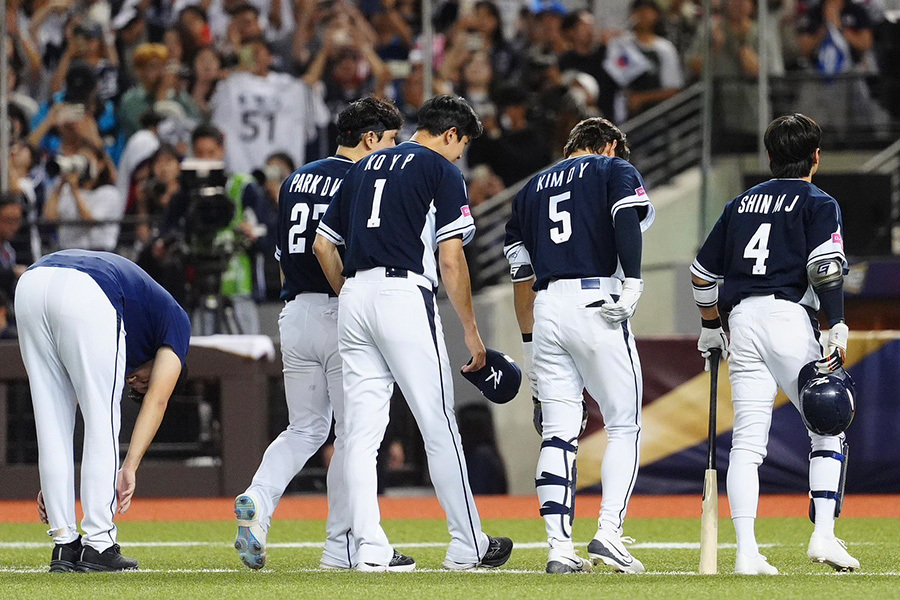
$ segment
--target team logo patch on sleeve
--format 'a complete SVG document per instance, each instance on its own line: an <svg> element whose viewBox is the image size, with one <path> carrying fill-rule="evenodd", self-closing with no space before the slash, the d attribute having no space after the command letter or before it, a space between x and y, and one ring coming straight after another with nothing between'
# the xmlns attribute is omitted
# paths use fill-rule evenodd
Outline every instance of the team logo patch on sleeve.
<svg viewBox="0 0 900 600"><path fill-rule="evenodd" d="M468 205L465 205L461 207L461 211L462 215L466 217L470 217L471 213L470 209Z"/></svg>
<svg viewBox="0 0 900 600"><path fill-rule="evenodd" d="M643 187L636 188L635 191L636 195L639 197L645 196L646 194L644 187L642 186Z"/></svg>
<svg viewBox="0 0 900 600"><path fill-rule="evenodd" d="M833 233L832 236L832 243L834 243L839 244L843 249L843 241L842 237L840 233Z"/></svg>

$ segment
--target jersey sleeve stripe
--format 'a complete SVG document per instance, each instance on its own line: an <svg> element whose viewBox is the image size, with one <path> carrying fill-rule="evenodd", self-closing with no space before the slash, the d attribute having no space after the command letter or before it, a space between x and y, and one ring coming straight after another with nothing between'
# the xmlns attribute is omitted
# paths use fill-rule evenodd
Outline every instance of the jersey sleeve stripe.
<svg viewBox="0 0 900 600"><path fill-rule="evenodd" d="M642 206L651 204L647 195L641 196L633 195L620 199L614 203L611 208L611 214L614 218L615 215L620 209L632 206Z"/></svg>
<svg viewBox="0 0 900 600"><path fill-rule="evenodd" d="M707 281L718 282L724 280L724 276L714 274L704 267L696 260L692 264L690 268L691 273Z"/></svg>
<svg viewBox="0 0 900 600"><path fill-rule="evenodd" d="M344 245L344 239L330 228L322 222L320 220L317 230L317 234L321 235L332 242L337 245Z"/></svg>
<svg viewBox="0 0 900 600"><path fill-rule="evenodd" d="M274 254L275 259L280 262L281 260L281 252L280 248L276 247Z"/></svg>
<svg viewBox="0 0 900 600"><path fill-rule="evenodd" d="M473 237L475 237L475 224L470 221L459 226L453 229L449 229L446 227L442 228L435 237L439 243L458 235L462 235L463 241L463 246L471 242Z"/></svg>

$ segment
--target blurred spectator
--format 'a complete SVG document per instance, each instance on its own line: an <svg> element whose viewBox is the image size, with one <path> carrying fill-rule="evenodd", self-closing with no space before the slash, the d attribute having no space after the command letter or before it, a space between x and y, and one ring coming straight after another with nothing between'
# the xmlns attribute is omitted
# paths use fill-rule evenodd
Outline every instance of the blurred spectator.
<svg viewBox="0 0 900 600"><path fill-rule="evenodd" d="M181 10L178 15L178 19L174 30L178 35L182 53L181 62L185 64L192 64L201 49L210 47L214 40L212 34L205 11L199 5L190 5Z"/></svg>
<svg viewBox="0 0 900 600"><path fill-rule="evenodd" d="M40 104L33 98L33 94L27 93L23 89L19 89L20 73L26 71L18 53L16 40L11 36L7 35L7 50L9 103L10 109L16 107L21 111L26 127L24 133L27 134L27 126L38 111ZM36 74L33 69L26 73L26 79Z"/></svg>
<svg viewBox="0 0 900 600"><path fill-rule="evenodd" d="M74 5L74 0L35 0L30 3L23 3L18 11L19 22L18 29L23 32L27 30L27 37L33 42L37 53L41 59L41 72L29 84L36 98L47 98L51 78L63 54L65 47L65 32L70 10Z"/></svg>
<svg viewBox="0 0 900 600"><path fill-rule="evenodd" d="M4 193L0 195L0 289L8 298L13 299L16 281L25 271L26 267L18 264L16 252L11 244L22 224L23 208L16 194Z"/></svg>
<svg viewBox="0 0 900 600"><path fill-rule="evenodd" d="M142 182L135 195L135 211L141 222L136 229L136 239L142 245L146 244L159 232L158 224L165 215L172 200L180 190L180 163L183 157L172 145L162 144L152 155L149 162L149 177Z"/></svg>
<svg viewBox="0 0 900 600"><path fill-rule="evenodd" d="M493 172L489 166L485 164L481 164L471 169L467 181L469 204L474 209L505 189L503 181Z"/></svg>
<svg viewBox="0 0 900 600"><path fill-rule="evenodd" d="M634 0L631 6L632 33L616 38L610 42L604 66L609 74L623 90L617 96L615 111L615 120L620 123L675 95L684 85L680 59L673 43L657 34L661 13L661 9L655 0Z"/></svg>
<svg viewBox="0 0 900 600"><path fill-rule="evenodd" d="M531 52L539 54L551 53L558 56L568 50L568 46L562 34L562 22L567 13L565 6L558 0L534 0L530 8L534 15L531 25L529 35Z"/></svg>
<svg viewBox="0 0 900 600"><path fill-rule="evenodd" d="M758 28L753 19L753 0L724 0L724 18L714 20L711 32L710 56L712 75L715 79L714 113L717 125L718 146L724 149L751 149L757 136L758 120L758 89L756 83L760 67L758 53L759 41ZM702 46L702 35L698 35L687 57L687 63L696 76L700 76L703 67ZM780 76L784 74L784 66L780 55L772 51L772 42L777 43L776 36L772 35L766 37L770 44L769 55L769 75Z"/></svg>
<svg viewBox="0 0 900 600"><path fill-rule="evenodd" d="M686 56L699 33L702 20L702 8L697 0L669 0L661 17L661 26L664 33L664 37L672 42L680 56ZM773 31L772 38L776 37Z"/></svg>
<svg viewBox="0 0 900 600"><path fill-rule="evenodd" d="M51 222L64 221L58 225L58 244L60 249L79 249L113 251L117 244L120 226L118 222L124 214L124 200L114 185L115 171L110 159L102 150L98 152L91 146L82 146L75 154L57 158L56 163L59 170L58 181L50 193L44 208L44 218ZM70 221L82 221L85 223L74 223Z"/></svg>
<svg viewBox="0 0 900 600"><path fill-rule="evenodd" d="M160 101L170 101L181 108L187 118L195 119L199 117L199 112L190 95L178 88L180 68L179 63L169 59L169 53L165 46L158 44L144 44L135 51L133 62L138 84L130 89L123 95L119 104L119 112L123 131L126 136L131 136L140 128L139 122L141 115L150 110Z"/></svg>
<svg viewBox="0 0 900 600"><path fill-rule="evenodd" d="M280 151L268 157L263 170L254 174L260 182L265 192L265 201L258 204L255 209L255 218L262 232L265 227L265 233L258 238L254 248L254 294L257 300L277 300L280 293L280 264L275 258L275 249L277 242L278 208L279 194L282 184L294 171L296 167L289 155Z"/></svg>
<svg viewBox="0 0 900 600"><path fill-rule="evenodd" d="M380 58L385 61L406 61L414 42L414 33L412 24L418 19L417 7L414 0L381 0L382 9L372 15L371 19L373 28L377 36L376 50Z"/></svg>
<svg viewBox="0 0 900 600"><path fill-rule="evenodd" d="M463 65L457 91L459 95L465 98L470 103L477 114L484 120L488 118L496 118L496 109L491 99L491 85L493 78L493 69L488 54L482 50L471 56L467 62Z"/></svg>
<svg viewBox="0 0 900 600"><path fill-rule="evenodd" d="M816 70L826 77L847 71L861 63L873 44L873 25L869 14L863 4L848 0L821 0L804 7L807 12L801 16L798 22L798 45L800 53Z"/></svg>
<svg viewBox="0 0 900 600"><path fill-rule="evenodd" d="M518 86L506 86L497 92L496 97L499 113L499 123L493 122L486 123L486 128L490 126L485 135L471 142L468 157L469 165L486 164L509 186L533 174L550 163L552 158L547 138L528 121L527 93ZM515 160L510 160L510 156L515 156Z"/></svg>
<svg viewBox="0 0 900 600"><path fill-rule="evenodd" d="M192 67L187 90L199 112L200 117L205 120L209 119L212 114L211 99L220 80L226 75L222 69L222 58L213 46L205 46L197 50L192 61Z"/></svg>
<svg viewBox="0 0 900 600"><path fill-rule="evenodd" d="M63 87L68 70L73 61L83 62L93 68L96 81L98 99L102 102L114 99L119 93L118 57L113 48L108 46L104 40L104 30L101 24L91 20L76 17L70 20L66 27L66 47L53 76L50 87L52 93L59 92Z"/></svg>
<svg viewBox="0 0 900 600"><path fill-rule="evenodd" d="M149 159L156 151L160 144L158 133L158 126L163 120L163 115L151 110L143 114L140 119L141 129L129 138L119 163L117 177L117 187L121 197L125 200L126 214L132 214L133 203L132 198L132 191L134 176L139 167Z"/></svg>
<svg viewBox="0 0 900 600"><path fill-rule="evenodd" d="M17 339L17 333L15 325L11 324L10 319L11 303L9 298L4 291L0 288L0 340L13 340Z"/></svg>
<svg viewBox="0 0 900 600"><path fill-rule="evenodd" d="M574 69L592 76L599 85L599 95L597 103L603 116L612 117L613 113L613 105L616 89L615 83L603 67L606 56L606 48L596 37L594 17L586 10L579 10L567 15L562 24L562 31L569 43L571 49L560 57L559 66L562 71Z"/></svg>
<svg viewBox="0 0 900 600"><path fill-rule="evenodd" d="M517 78L522 67L522 57L504 37L502 23L499 10L496 4L489 0L476 1L471 13L459 20L454 29L449 50L446 54L441 70L442 76L455 84L459 84L464 67L479 53L485 53L489 60L492 73L497 80L508 81ZM548 8L548 13L552 13L552 9Z"/></svg>
<svg viewBox="0 0 900 600"><path fill-rule="evenodd" d="M34 183L31 177L31 172L35 164L35 150L23 141L13 142L10 149L9 170L9 191L19 196L26 206L34 206L38 202Z"/></svg>
<svg viewBox="0 0 900 600"><path fill-rule="evenodd" d="M124 138L120 132L115 110L111 101L101 102L97 95L97 84L94 69L86 63L73 62L66 75L64 90L53 95L50 101L43 104L32 122L32 130L28 138L29 144L42 150L51 156L58 154L70 155L86 143L99 150L104 148L114 161L118 160L124 145Z"/></svg>
<svg viewBox="0 0 900 600"><path fill-rule="evenodd" d="M322 71L325 49L314 62L304 80L299 80L290 75L271 71L272 56L263 38L253 38L241 48L241 62L235 71L219 83L211 102L213 109L212 121L220 131L227 131L232 137L226 147L225 164L231 172L248 173L261 166L266 156L278 151L287 152L297 165L305 162L306 144L316 138L319 128L328 125L329 115L323 103L320 88L315 85Z"/></svg>
<svg viewBox="0 0 900 600"><path fill-rule="evenodd" d="M134 9L126 4L112 21L112 26L115 31L115 45L119 60L119 69L122 89L130 88L137 79L133 69L134 54L141 45L147 43L148 39L145 16L143 12Z"/></svg>

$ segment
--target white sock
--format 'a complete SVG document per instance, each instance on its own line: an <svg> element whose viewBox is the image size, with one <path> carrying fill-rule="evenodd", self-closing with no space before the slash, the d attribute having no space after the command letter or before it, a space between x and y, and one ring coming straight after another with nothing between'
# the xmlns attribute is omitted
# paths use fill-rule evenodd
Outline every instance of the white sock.
<svg viewBox="0 0 900 600"><path fill-rule="evenodd" d="M752 556L759 554L759 550L755 534L755 518L751 517L734 517L733 521L736 533L737 541L737 553Z"/></svg>
<svg viewBox="0 0 900 600"><path fill-rule="evenodd" d="M813 501L815 509L815 532L830 537L834 537L834 527L835 521L834 514L836 503L835 499L821 498L815 498Z"/></svg>

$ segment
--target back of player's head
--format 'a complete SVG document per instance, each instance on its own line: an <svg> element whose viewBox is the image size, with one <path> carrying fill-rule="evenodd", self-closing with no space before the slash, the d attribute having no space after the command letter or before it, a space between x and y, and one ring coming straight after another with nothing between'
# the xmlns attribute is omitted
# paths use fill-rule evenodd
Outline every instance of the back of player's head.
<svg viewBox="0 0 900 600"><path fill-rule="evenodd" d="M440 95L427 100L420 108L417 115L418 123L417 131L423 130L434 136L440 136L445 132L455 127L459 138L468 137L470 141L480 136L483 131L482 123L474 110L465 99L454 95Z"/></svg>
<svg viewBox="0 0 900 600"><path fill-rule="evenodd" d="M630 155L630 150L626 144L626 135L617 127L605 118L593 117L581 121L571 131L567 142L564 148L564 156L568 157L578 150L584 150L594 153L602 152L609 144L616 142L616 147L614 151L615 156L627 160Z"/></svg>
<svg viewBox="0 0 900 600"><path fill-rule="evenodd" d="M795 113L776 118L769 125L765 133L764 141L769 157L771 174L777 178L797 178L809 176L815 163L815 154L820 145L821 135L821 128L814 120L800 113Z"/></svg>
<svg viewBox="0 0 900 600"><path fill-rule="evenodd" d="M377 134L379 141L385 131L398 129L402 126L403 118L400 112L391 102L369 97L352 103L338 115L337 124L338 132L337 141L338 145L346 147L354 147L358 145L365 134L371 131Z"/></svg>

